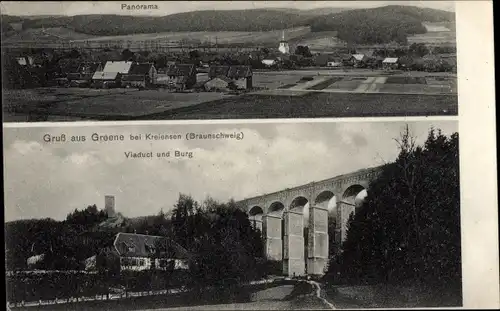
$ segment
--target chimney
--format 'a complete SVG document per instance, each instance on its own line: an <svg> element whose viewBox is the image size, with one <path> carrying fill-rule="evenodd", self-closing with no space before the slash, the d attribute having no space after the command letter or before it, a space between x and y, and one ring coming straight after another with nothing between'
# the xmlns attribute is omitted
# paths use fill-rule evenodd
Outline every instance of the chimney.
<svg viewBox="0 0 500 311"><path fill-rule="evenodd" d="M106 195L105 198L105 212L107 213L108 217L114 217L115 215L115 197L110 195Z"/></svg>

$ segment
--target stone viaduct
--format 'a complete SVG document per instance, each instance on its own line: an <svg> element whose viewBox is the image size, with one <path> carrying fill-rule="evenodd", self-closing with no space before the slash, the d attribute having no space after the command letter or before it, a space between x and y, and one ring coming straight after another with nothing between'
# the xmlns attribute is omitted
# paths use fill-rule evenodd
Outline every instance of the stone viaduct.
<svg viewBox="0 0 500 311"><path fill-rule="evenodd" d="M350 214L355 212L355 198L363 190L368 190L370 182L376 178L381 171L380 167L360 170L320 181L307 184L239 201L238 205L248 213L253 225L262 231L265 242L265 249L266 255L269 259L283 261L283 274L288 275L323 275L328 261L329 246L328 241L328 207L332 202L336 204L336 213L332 216L336 218L336 232L329 234L335 234L336 242L342 241L346 238L347 222ZM309 204L309 224L307 252L307 258L305 258L304 233L304 207Z"/></svg>

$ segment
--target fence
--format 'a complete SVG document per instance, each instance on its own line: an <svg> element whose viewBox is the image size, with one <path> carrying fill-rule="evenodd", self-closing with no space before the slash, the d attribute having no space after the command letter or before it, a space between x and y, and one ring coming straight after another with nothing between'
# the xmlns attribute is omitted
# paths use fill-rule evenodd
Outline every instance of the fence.
<svg viewBox="0 0 500 311"><path fill-rule="evenodd" d="M6 276L7 300L15 304L30 302L40 306L43 302L50 301L51 303L66 302L81 298L74 297L94 297L91 299L103 299L95 297L107 297L119 294L123 296L140 295L136 293L156 293L164 290L176 288L183 288L187 281L187 275L182 271L165 272L161 271L128 272L123 272L119 275L90 274L83 272L70 272L64 271L48 272L43 273L21 272L11 273ZM113 288L119 288L121 289L113 292Z"/></svg>
<svg viewBox="0 0 500 311"><path fill-rule="evenodd" d="M71 297L64 299L57 299L42 300L26 302L22 301L20 302L7 302L7 307L11 308L14 307L31 307L49 305L54 305L72 303L92 301L97 301L116 300L129 298L134 297L154 296L159 295L174 294L183 292L186 290L182 289L171 289L148 291L132 292L116 294L88 296L82 297Z"/></svg>
<svg viewBox="0 0 500 311"><path fill-rule="evenodd" d="M33 301L27 302L23 301L19 302L7 302L7 308L20 307L36 307L48 305L56 305L81 302L96 301L105 301L125 299L135 297L155 296L159 295L176 294L188 291L183 287L181 288L177 288L158 290L142 291L122 293L104 294L92 296L76 297L70 297L63 299L52 299ZM250 282L248 285L268 284L277 281L287 280L284 278L277 278L273 279L264 279Z"/></svg>

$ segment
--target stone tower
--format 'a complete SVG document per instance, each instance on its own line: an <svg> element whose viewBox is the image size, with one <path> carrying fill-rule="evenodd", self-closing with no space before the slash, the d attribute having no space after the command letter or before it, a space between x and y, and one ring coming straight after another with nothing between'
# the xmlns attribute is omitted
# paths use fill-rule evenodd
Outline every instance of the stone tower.
<svg viewBox="0 0 500 311"><path fill-rule="evenodd" d="M105 211L107 214L109 218L115 217L116 216L115 207L115 197L110 195L106 195L105 198Z"/></svg>
<svg viewBox="0 0 500 311"><path fill-rule="evenodd" d="M279 44L279 51L283 54L289 54L290 52L290 50L288 42L285 39L285 35L283 30L282 32L282 36L281 40Z"/></svg>

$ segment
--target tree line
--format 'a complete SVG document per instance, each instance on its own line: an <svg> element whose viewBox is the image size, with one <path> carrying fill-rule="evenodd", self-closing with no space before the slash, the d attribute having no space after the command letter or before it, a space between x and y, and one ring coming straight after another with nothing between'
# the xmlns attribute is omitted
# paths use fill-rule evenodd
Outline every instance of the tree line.
<svg viewBox="0 0 500 311"><path fill-rule="evenodd" d="M184 286L196 291L202 291L208 287L225 296L234 294L242 284L265 277L275 263L269 262L265 259L261 232L252 226L246 213L238 208L234 200L223 204L209 198L200 204L188 195L181 194L170 216L162 212L143 221L132 222L128 221L116 228L107 228L99 226L109 220L105 212L92 205L85 209L72 211L63 222L49 219L15 221L6 224L7 270L13 271L31 269L26 261L29 256L43 254L43 258L34 267L45 270L86 270L85 260L94 255L97 272L94 277L106 283L111 287L121 284L130 291L134 288L145 290L166 286L174 286L170 279L175 278L178 286ZM188 253L188 270L184 273L177 272L172 264L164 271L149 270L142 272L129 272L120 269L120 257L113 251L112 244L117 232L130 232L162 236L154 253L150 254L151 259L171 260L171 250L164 241L174 241L186 249ZM99 287L102 293L104 287L87 274L81 274L87 284L93 284L91 289L79 288L85 292ZM22 286L20 279L15 277L10 281L12 287L19 291ZM51 282L52 276L43 276L44 282ZM54 277L66 280L66 276L54 274ZM36 277L29 282L38 283ZM58 288L54 278L53 288ZM33 285L34 290L44 290Z"/></svg>
<svg viewBox="0 0 500 311"><path fill-rule="evenodd" d="M360 210L349 218L347 236L339 251L331 255L325 281L341 284L410 284L427 288L461 291L461 254L458 132L446 137L440 130L431 129L424 146L417 146L408 129L396 141L401 151L395 162L384 165L381 175L371 185L367 196Z"/></svg>

